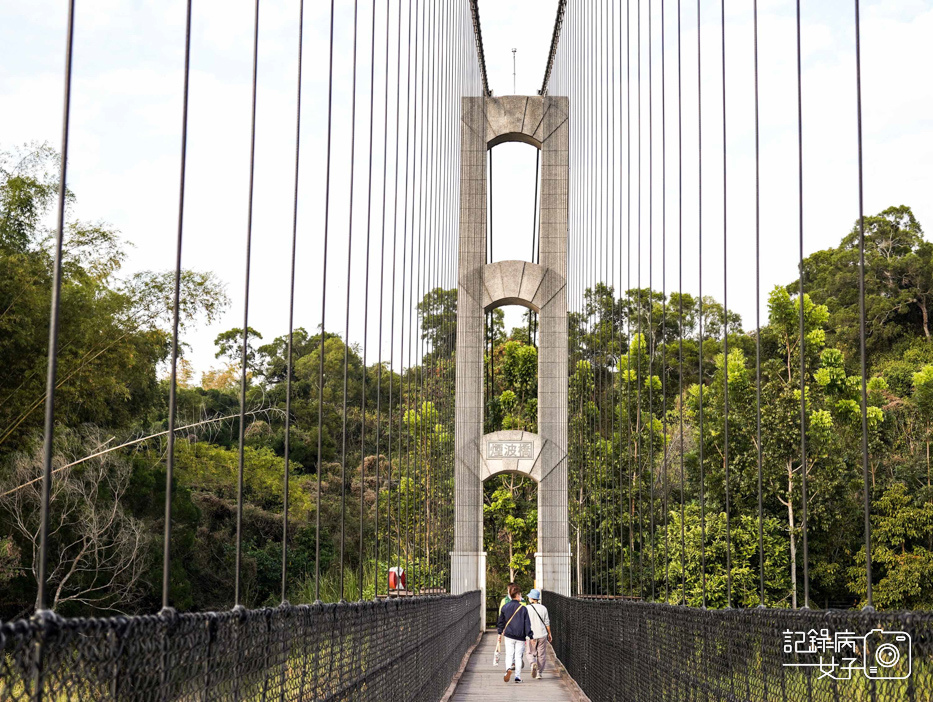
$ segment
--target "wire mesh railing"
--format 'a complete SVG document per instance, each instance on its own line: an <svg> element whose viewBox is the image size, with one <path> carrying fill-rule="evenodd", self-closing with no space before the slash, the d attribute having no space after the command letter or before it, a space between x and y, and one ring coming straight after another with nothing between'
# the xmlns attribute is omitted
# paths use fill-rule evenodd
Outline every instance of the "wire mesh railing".
<svg viewBox="0 0 933 702"><path fill-rule="evenodd" d="M62 618L52 614L0 625L0 699L17 701L41 699L58 701L115 700L436 700L441 697L476 635L476 613L481 604L479 591L456 596L426 597L345 603L321 604L216 612L101 618Z"/></svg>
<svg viewBox="0 0 933 702"><path fill-rule="evenodd" d="M570 598L547 592L544 599L555 635L554 650L576 682L593 702L608 700L631 701L692 700L746 702L840 702L923 701L933 699L933 613L760 608L719 610L629 601Z"/></svg>

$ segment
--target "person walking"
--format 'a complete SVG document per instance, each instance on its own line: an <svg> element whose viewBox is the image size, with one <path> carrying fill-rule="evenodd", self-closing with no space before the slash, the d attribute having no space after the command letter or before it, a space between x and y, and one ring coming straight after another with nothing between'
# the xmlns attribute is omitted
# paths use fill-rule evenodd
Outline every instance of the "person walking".
<svg viewBox="0 0 933 702"><path fill-rule="evenodd" d="M501 611L505 604L506 604L512 599L508 593L509 588L517 584L511 581L506 587L506 593L501 599L499 603L499 612L501 615Z"/></svg>
<svg viewBox="0 0 933 702"><path fill-rule="evenodd" d="M510 600L502 607L497 625L498 644L505 635L506 671L504 677L504 682L509 682L514 667L516 684L522 682L521 677L525 645L525 640L533 634L527 609L521 602L521 589L516 585L512 583L509 587L509 594Z"/></svg>
<svg viewBox="0 0 933 702"><path fill-rule="evenodd" d="M553 641L547 607L540 603L541 593L538 589L533 589L528 593L529 603L526 608L532 629L532 634L528 647L531 664L531 674L533 679L542 679L546 664L547 644Z"/></svg>

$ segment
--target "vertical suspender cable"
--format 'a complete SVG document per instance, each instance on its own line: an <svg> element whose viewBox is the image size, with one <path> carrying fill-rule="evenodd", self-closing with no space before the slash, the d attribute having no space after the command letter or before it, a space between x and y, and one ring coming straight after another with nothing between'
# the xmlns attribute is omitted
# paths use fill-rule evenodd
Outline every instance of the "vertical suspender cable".
<svg viewBox="0 0 933 702"><path fill-rule="evenodd" d="M591 173L588 135L584 128L579 137L582 160L581 165L582 175L580 225L580 237L581 251L577 273L577 283L575 291L578 296L578 307L581 317L581 356L585 359L587 355L587 340L585 336L589 320L585 317L584 296L584 287L590 258L589 239L589 228L592 205L590 201L591 189L588 184ZM584 376L585 380L581 389L581 431L580 435L581 457L581 482L585 487L585 496L586 506L583 510L585 533L585 541L582 549L586 555L586 567L585 594L591 594L592 576L592 525L588 508L591 494L590 487L587 481L590 476L589 466L590 452L589 437L586 432L589 387L588 376ZM587 47L581 44L581 70L583 74L580 86L584 96L582 101L583 121L586 126L590 115L589 104L590 94L588 80L591 69L588 60ZM591 34L589 8L584 4L584 15L580 31L587 36Z"/></svg>
<svg viewBox="0 0 933 702"><path fill-rule="evenodd" d="M611 207L609 230L612 243L610 284L610 351L607 361L611 359L615 362L616 354L612 352L616 334L615 316L617 287L615 278L616 212L615 206L616 160L616 105L615 101L616 87L615 58L615 1L610 3L611 12L609 25L610 43L611 84L609 94L611 105L611 115L610 132L612 141L611 150L612 158L609 168L611 172L611 184L609 188ZM610 453L612 460L611 469L617 460L621 471L621 459L619 455L616 440L616 414L618 397L615 384L618 373L617 363L607 363L607 373L610 380L609 389L611 399L610 414ZM619 593L619 582L615 574L619 565L617 559L618 551L613 546L612 551L611 586L607 591L607 595L615 595ZM607 481L610 487L615 479L615 471L607 468ZM622 484L620 473L618 485L621 505L621 492ZM615 529L613 524L610 536L614 542ZM612 491L606 501L611 505ZM620 514L620 545L622 523ZM606 515L611 524L611 515ZM621 245L619 251L621 257Z"/></svg>
<svg viewBox="0 0 933 702"><path fill-rule="evenodd" d="M328 112L325 201L324 235L322 265L322 290L318 386L318 406L317 479L315 546L315 600L320 601L320 541L321 519L321 475L323 468L322 439L323 421L323 394L325 343L326 339L325 324L327 279L327 258L329 227L330 183L331 150L332 144L333 90L333 54L334 32L334 0L331 0L330 14L329 61L328 96Z"/></svg>
<svg viewBox="0 0 933 702"><path fill-rule="evenodd" d="M424 184L424 143L423 139L425 91L424 87L425 63L425 28L428 0L424 0L424 10L416 0L416 26L419 18L421 27L420 40L416 45L415 60L415 127L412 132L419 136L413 148L411 254L409 261L408 348L407 381L407 404L410 411L418 412L417 402L412 404L412 367L413 334L414 292L416 281L420 284L421 262L422 220L420 214ZM417 514L412 514L414 507L412 469L417 460L417 434L409 430L406 434L406 475L407 491L405 504L407 537L406 570L409 570L409 558L414 566L418 561L414 550L417 543ZM415 195L418 199L417 214L418 246L416 251L415 244L416 216ZM419 113L418 97L419 93L418 85L419 65L421 78L421 105ZM420 167L418 160L419 154L421 158ZM415 178L419 183L415 188Z"/></svg>
<svg viewBox="0 0 933 702"><path fill-rule="evenodd" d="M609 349L605 332L606 319L604 313L599 310L597 320L600 343L600 376L601 380L600 397L600 464L602 468L600 475L600 487L603 494L600 504L600 547L602 552L601 563L601 587L603 596L609 594L609 536L606 532L607 521L603 513L604 509L603 500L608 503L609 485L606 479L606 474L610 474L611 454L607 453L607 448L611 446L612 435L610 428L606 426L605 405L609 404L611 418L611 393L607 391L607 382L611 377L607 361ZM602 164L601 171L601 191L604 197L603 222L601 229L601 275L606 284L607 289L611 289L611 279L608 275L608 265L612 259L609 250L612 231L609 213L613 191L609 187L609 176L611 169L609 158L611 152L606 147L612 127L608 124L610 95L608 88L608 50L609 42L605 31L609 25L605 22L606 8L605 3L600 16L603 64L601 68L603 74L601 100L601 123L603 127L600 150ZM598 305L597 310L603 309Z"/></svg>
<svg viewBox="0 0 933 702"><path fill-rule="evenodd" d="M397 34L396 99L394 174L392 256L391 255L392 271L390 306L389 380L388 413L389 417L387 437L388 453L386 524L387 567L392 565L392 554L391 521L393 514L391 493L392 481L392 431L394 426L393 413L394 378L395 300L397 261L398 197L398 190L400 125L401 63L401 37L402 7L399 5ZM409 29L411 3L409 0ZM389 586L387 582L387 595Z"/></svg>
<svg viewBox="0 0 933 702"><path fill-rule="evenodd" d="M353 210L355 187L356 100L358 15L358 0L354 0L353 45L351 115L351 136L349 197L348 214L346 301L345 316L345 332L343 342L344 347L342 413L341 487L339 570L339 600L344 601L344 585L346 506L346 464L347 418L348 365L349 343L349 329L352 268L353 220Z"/></svg>
<svg viewBox="0 0 933 702"><path fill-rule="evenodd" d="M800 381L800 438L802 509L801 520L803 552L804 592L804 608L809 608L809 582L807 512L807 483L806 402L805 389L806 360L804 293L803 240L804 225L803 220L803 180L802 111L802 77L801 59L800 0L796 4L797 95L798 129L798 195L799 227L799 289L798 293L799 313L800 357L799 361Z"/></svg>
<svg viewBox="0 0 933 702"><path fill-rule="evenodd" d="M423 59L422 76L423 89L426 74L432 76L427 87L430 91L426 110L424 95L422 101L422 108L429 116L422 120L421 135L421 161L422 185L419 190L418 287L418 300L422 299L426 287L425 283L428 273L427 261L428 247L425 233L426 213L429 218L430 204L425 196L424 174L426 169L425 161L426 141L430 146L431 136L425 136L426 127L424 123L433 121L434 87L433 39L434 13L431 13L431 28L427 33L427 57ZM426 457L423 450L425 429L423 420L416 423L415 448L416 483L420 484L419 497L426 486L422 481L426 479ZM416 360L419 365L416 413L423 412L424 391L423 338L419 314L416 318L419 333L417 334L418 356ZM425 513L420 516L420 531L426 536L429 495L425 489L424 496ZM419 523L415 521L415 542L420 547L426 543L419 532ZM427 561L423 560L420 569L422 575L419 581L419 589L425 582ZM429 187L428 196L433 198L433 184L429 178L427 187ZM432 152L428 151L427 168L433 163ZM415 312L418 303L413 301L411 313ZM432 9L436 4L436 0L432 0ZM426 559L427 554L423 553L421 559ZM412 326L409 331L414 332L416 328ZM426 35L423 29L422 36Z"/></svg>
<svg viewBox="0 0 933 702"><path fill-rule="evenodd" d="M252 234L255 153L258 53L259 9L260 1L256 0L254 24L250 154L250 161L245 275L244 292L244 309L241 356L240 405L238 452L238 473L236 535L236 553L234 605L240 606L241 583L242 531L244 455L245 431L245 411L248 364L248 320L250 285L251 242Z"/></svg>
<svg viewBox="0 0 933 702"><path fill-rule="evenodd" d="M390 1L386 0L385 65L384 99L383 162L383 179L381 235L380 254L379 315L377 377L375 438L375 469L374 546L375 563L374 578L374 597L379 595L379 573L381 565L379 546L379 513L381 448L380 443L382 431L382 387L383 365L382 353L383 333L384 303L386 206L387 198L388 132L389 77L390 73L389 62L389 45Z"/></svg>
<svg viewBox="0 0 933 702"><path fill-rule="evenodd" d="M632 357L631 312L627 316L628 336L626 387L626 412L628 429L627 433L628 447L627 445L628 467L627 481L632 478L627 487L628 499L627 511L628 515L629 563L629 594L634 597L634 482L634 478L637 467L633 466L631 437L632 433L631 412L632 408L631 397L631 367ZM626 0L626 84L627 126L626 132L627 152L627 174L626 178L627 190L627 251L626 298L630 297L631 283L631 116L631 63L630 0Z"/></svg>
<svg viewBox="0 0 933 702"><path fill-rule="evenodd" d="M585 311L587 306L585 291L595 279L597 267L599 214L598 191L599 164L596 157L599 149L598 102L598 41L597 14L591 5L589 9L590 25L590 35L594 39L587 48L591 65L587 87L589 91L589 115L588 124L593 125L586 135L590 164L588 170L589 204L589 218L590 232L587 238L588 252L581 288L581 306ZM590 340L588 344L590 354L592 380L590 388L591 407L590 418L590 433L587 441L589 460L587 465L592 480L590 528L591 536L590 565L590 584L591 594L598 594L598 528L598 411L598 338L594 339L595 325L594 315L586 314Z"/></svg>
<svg viewBox="0 0 933 702"><path fill-rule="evenodd" d="M649 167L648 196L648 206L649 222L648 226L649 266L648 307L648 387L649 403L648 432L650 516L650 533L652 556L651 569L651 600L656 598L656 539L655 526L656 507L655 503L654 426L655 413L653 389L654 369L653 361L656 341L653 313L653 302L654 298L653 279L653 165L654 144L653 139L653 51L652 1L648 0L648 92L649 100L648 121L649 131L648 154Z"/></svg>
<svg viewBox="0 0 933 702"><path fill-rule="evenodd" d="M665 552L664 580L665 584L665 602L668 603L670 598L669 575L670 547L668 537L668 450L667 383L668 378L666 321L667 316L666 259L666 143L666 61L664 0L661 0L661 68L662 122L662 289L661 293L662 305L662 327L661 331L662 357L661 367L662 371L662 400L661 407L663 423L662 430L663 450L662 497L663 529Z"/></svg>
<svg viewBox="0 0 933 702"><path fill-rule="evenodd" d="M283 500L283 529L281 575L281 601L286 602L287 586L287 561L288 527L290 460L290 439L293 362L293 339L296 265L300 150L302 61L303 53L303 12L304 0L299 1L299 19L297 73L296 104L295 169L293 207L292 239L290 266L289 318L287 348L286 381L286 399L284 445Z"/></svg>
<svg viewBox="0 0 933 702"><path fill-rule="evenodd" d="M703 451L704 431L703 391L704 386L703 365L703 308L702 285L702 131L702 92L701 55L701 0L697 0L697 30L698 130L698 255L697 259L699 268L698 331L699 368L698 389L698 400L699 404L698 421L699 437L698 446L700 505L701 515L701 574L702 606L706 609L706 546L704 449Z"/></svg>
<svg viewBox="0 0 933 702"><path fill-rule="evenodd" d="M376 0L373 0L370 57L371 64L370 83L370 102L368 150L369 154L367 207L365 281L364 290L363 351L362 362L361 399L360 478L360 498L358 571L359 601L363 600L364 562L364 528L366 435L366 390L369 310L370 246L372 215L372 201L373 155L375 64ZM378 491L378 479L375 490Z"/></svg>
<svg viewBox="0 0 933 702"><path fill-rule="evenodd" d="M584 348L590 359L590 380L588 388L588 405L585 412L589 417L589 434L584 437L587 458L585 465L588 482L588 506L587 515L589 544L588 549L588 594L595 594L595 566L597 543L595 506L596 500L596 480L595 451L596 413L589 410L596 405L595 344L591 341L593 328L592 315L587 314L586 287L595 274L597 197L595 184L596 174L596 138L591 128L583 133L586 161L584 166L586 175L585 194L587 207L584 226L585 238L585 254L582 262L580 284L578 291L580 295L580 308L584 315L589 338ZM596 39L595 14L592 10L592 5L587 5L587 34L595 39L585 47L588 66L585 87L587 98L585 123L589 126L595 122L597 93L595 89L596 75Z"/></svg>
<svg viewBox="0 0 933 702"><path fill-rule="evenodd" d="M588 85L588 111L587 124L592 126L585 135L588 158L587 174L589 234L587 238L587 253L581 287L581 308L586 316L588 330L587 349L590 359L591 382L589 395L592 411L588 411L590 430L587 438L588 472L591 482L590 516L589 585L591 594L597 594L596 576L598 543L598 534L596 509L597 505L597 461L598 435L597 382L598 342L593 339L594 326L593 315L587 309L586 288L595 277L596 272L598 215L597 192L597 179L598 175L597 150L598 131L597 122L598 110L597 71L596 59L598 47L598 33L596 25L596 12L588 9L589 33L593 40L587 48L590 67Z"/></svg>
<svg viewBox="0 0 933 702"><path fill-rule="evenodd" d="M413 152L414 171L413 175L411 247L408 319L408 360L407 389L409 416L415 424L406 422L407 455L408 459L407 468L406 523L408 527L409 553L413 566L419 566L419 588L422 578L420 559L417 552L419 523L412 486L417 482L419 461L419 427L414 418L419 410L418 385L412 391L412 370L415 366L412 361L412 352L418 342L412 340L415 324L413 318L415 303L414 290L421 284L421 255L423 232L423 193L425 188L424 167L424 134L426 91L425 86L426 62L425 29L428 0L424 0L424 6L420 13L421 28L420 37L420 64L416 50L416 63L415 80L418 81L420 67L420 111L416 99L416 142ZM417 249L415 245L415 233L417 229ZM414 201L417 194L417 207Z"/></svg>
<svg viewBox="0 0 933 702"><path fill-rule="evenodd" d="M854 0L855 12L856 68L858 152L859 239L859 288L861 403L861 443L863 478L864 536L866 555L866 609L873 611L871 534L867 404L866 321L865 296L865 260L864 256L865 242L863 185L863 158L860 32L859 0Z"/></svg>
<svg viewBox="0 0 933 702"><path fill-rule="evenodd" d="M623 429L622 420L622 413L627 413L627 395L622 395L619 412L619 430L620 434L619 447L620 454L619 467L619 510L620 528L618 589L617 594L622 595L625 591L625 516L623 512L625 510L627 490L627 477L623 474L622 445L622 433L624 432L626 439L625 447L626 461L629 456L630 436L627 426ZM619 285L618 291L620 306L624 303L627 291L623 286L622 260L623 250L621 245L622 227L622 165L623 161L622 150L623 142L620 135L618 147L619 171ZM619 45L619 77L620 85L618 95L619 127L621 131L622 115L622 51L627 48L628 42L622 39L622 10L620 2L618 23ZM626 328L624 338L620 327L619 335L625 342L625 348L620 347L617 369L621 369L623 351L627 352L629 332ZM622 394L622 374L617 372L618 384L618 393Z"/></svg>
<svg viewBox="0 0 933 702"><path fill-rule="evenodd" d="M603 110L604 136L601 148L604 152L603 187L605 201L603 233L605 249L603 253L602 272L609 308L601 303L598 321L600 333L603 377L601 399L602 446L601 457L603 472L601 477L604 505L601 505L602 542L604 569L603 595L612 595L612 569L614 532L611 511L614 477L614 405L612 353L613 340L611 311L613 307L615 290L613 282L614 268L614 177L613 130L614 96L611 90L610 70L613 57L610 46L614 46L614 30L611 18L606 22L611 4L607 2L602 21L604 40L604 105Z"/></svg>
<svg viewBox="0 0 933 702"><path fill-rule="evenodd" d="M729 329L728 316L728 260L727 237L727 154L726 107L726 64L725 41L725 0L721 0L722 79L723 135L723 287L724 292L723 303L723 360L724 408L723 459L725 475L726 556L727 608L731 608L732 602L730 495L729 433L729 356L728 333Z"/></svg>
<svg viewBox="0 0 933 702"><path fill-rule="evenodd" d="M600 538L599 514L600 416L599 341L595 309L593 305L596 278L601 252L600 230L601 222L601 193L599 189L601 174L601 159L599 155L601 140L600 105L598 56L600 51L599 18L596 6L587 7L589 34L593 39L585 48L590 69L584 68L586 78L587 112L586 123L589 127L582 136L586 151L586 160L583 166L586 172L585 249L578 292L580 296L580 308L586 320L587 330L585 349L589 359L588 417L590 433L585 437L588 459L586 465L590 489L588 514L590 539L589 558L589 579L591 595L599 595L599 560Z"/></svg>
<svg viewBox="0 0 933 702"><path fill-rule="evenodd" d="M494 394L493 381L493 348L494 344L493 313L491 311L486 313L486 342L488 346L488 364L486 368L486 381L487 387L484 417L490 406L489 404ZM488 165L489 175L488 198L489 219L487 241L486 263L492 263L493 206L493 169L492 148L488 148Z"/></svg>
<svg viewBox="0 0 933 702"><path fill-rule="evenodd" d="M415 0L415 25L411 24L411 2L409 2L408 47L407 65L408 87L406 92L405 169L405 178L404 195L402 200L403 211L402 274L400 297L400 305L404 305L407 275L408 229L408 209L409 167L410 163L409 154L411 128L410 119L412 110L410 105L412 80L411 65L411 55L412 33L417 31L418 4ZM407 464L407 455L404 461L402 457L403 431L403 421L402 376L400 372L399 386L398 446L399 450L399 482L396 529L397 543L397 568L402 566L402 463ZM400 309L401 324L400 331L400 368L404 368L404 326L405 320L404 309ZM417 106L417 92L414 99ZM406 563L408 554L406 549L405 553ZM417 89L417 81L414 88Z"/></svg>
<svg viewBox="0 0 933 702"><path fill-rule="evenodd" d="M441 155L435 152L438 92L443 76L436 60L437 43L437 4L434 0L432 7L431 38L431 82L429 155L428 162L431 171L430 190L430 199L427 218L430 234L429 245L425 249L425 271L424 284L421 291L422 299L434 288L437 262L437 234L439 229L436 218L437 166ZM423 459L425 490L424 537L426 583L433 588L435 584L431 560L431 518L435 487L431 472L434 465L434 442L430 440L428 424L422 421L418 424L423 427L421 443L432 450L426 451ZM420 357L425 360L428 350L428 345L424 332L424 319L422 311L419 315ZM430 387L425 388L425 361L422 360L422 370L420 376L422 412Z"/></svg>
<svg viewBox="0 0 933 702"><path fill-rule="evenodd" d="M495 397L495 368L494 364L495 348L495 314L491 311L488 318L489 322L489 361L490 381L489 387L490 401ZM490 212L489 223L489 243L488 262L493 263L493 149L489 147L489 208Z"/></svg>
<svg viewBox="0 0 933 702"><path fill-rule="evenodd" d="M638 93L637 104L637 264L637 335L639 344L637 350L637 373L636 382L637 402L636 425L636 467L638 474L639 518L639 585L640 595L644 595L644 566L643 562L644 530L642 489L644 480L642 465L642 439L643 435L642 396L643 377L642 372L642 360L645 348L644 337L642 333L642 320L643 316L641 268L642 260L641 243L642 205L642 186L641 159L642 143L641 118L642 114L641 103L641 0L637 1L637 89Z"/></svg>
<svg viewBox="0 0 933 702"><path fill-rule="evenodd" d="M427 162L431 173L430 180L429 201L425 208L427 224L430 238L426 240L424 250L424 268L421 288L419 292L422 299L433 286L434 263L431 259L432 255L436 256L436 239L438 228L432 220L435 210L437 159L435 155L435 130L437 115L436 107L440 72L436 63L437 0L433 0L432 7L430 37L429 68L431 96L429 102L429 148ZM431 566L430 531L431 503L433 499L433 484L430 473L433 461L433 454L423 449L421 461L423 471L425 512L422 516L423 520L424 575L422 582L433 586ZM425 412L425 355L427 350L423 328L423 316L418 314L419 338L419 353L421 368L419 375L419 411ZM428 447L428 427L425 421L419 421L420 446ZM422 413L422 420L427 417Z"/></svg>
<svg viewBox="0 0 933 702"><path fill-rule="evenodd" d="M680 475L681 585L681 604L687 605L686 590L686 563L685 516L684 405L685 400L683 386L684 367L683 362L684 323L683 258L683 190L682 109L682 56L681 43L682 35L681 26L682 14L681 1L678 0L677 22L678 100L678 285L679 293L678 304L679 308L678 319L678 375L679 427L680 447L679 451Z"/></svg>
<svg viewBox="0 0 933 702"><path fill-rule="evenodd" d="M756 333L756 430L758 486L759 574L760 584L760 606L765 607L765 578L764 567L765 563L763 537L763 455L761 431L761 361L760 278L760 160L759 115L758 56L758 15L757 0L753 2L754 58L755 134L755 237Z"/></svg>
<svg viewBox="0 0 933 702"><path fill-rule="evenodd" d="M177 373L181 275L186 165L191 26L191 0L187 1L186 12L185 57L184 64L182 122L178 218L172 316L171 367L170 373L166 467L165 510L163 557L162 606L166 610L170 605L171 540L172 532L172 487L174 467L174 445L177 404Z"/></svg>
<svg viewBox="0 0 933 702"><path fill-rule="evenodd" d="M532 263L537 263L539 259L538 249L540 245L537 235L538 192L540 168L540 149L536 149L536 159L534 185L533 212L532 237L532 254L530 259ZM534 320L535 314L533 310L529 310L528 315L529 325L528 329L529 345L534 345L536 341L536 336L534 333Z"/></svg>
<svg viewBox="0 0 933 702"><path fill-rule="evenodd" d="M41 613L47 609L47 572L49 509L51 490L55 408L55 395L57 372L60 311L59 307L61 287L64 223L67 194L67 162L69 150L69 137L75 1L69 0L66 37L62 140L57 219L57 228L54 246L54 256L51 297L44 428L42 489L41 496L39 556L36 610ZM37 694L41 696L41 682L37 687Z"/></svg>

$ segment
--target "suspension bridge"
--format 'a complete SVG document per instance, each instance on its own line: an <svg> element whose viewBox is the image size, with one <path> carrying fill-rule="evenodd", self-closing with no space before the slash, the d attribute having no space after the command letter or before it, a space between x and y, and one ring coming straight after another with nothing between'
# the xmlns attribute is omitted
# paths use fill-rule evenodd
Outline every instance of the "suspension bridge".
<svg viewBox="0 0 933 702"><path fill-rule="evenodd" d="M846 388L861 453L844 480L856 491L863 559L854 576L865 598L838 606L812 597L811 519L829 519L807 483L817 472L825 417L808 404L831 367L810 327L804 208L818 206L820 183L804 183L801 0L794 5L796 42L782 48L796 68L796 189L784 236L798 254L797 288L788 292L787 368L762 367L763 322L758 314L749 333L730 321L729 269L742 268L751 284L732 292L761 306L761 255L759 61L757 2L744 3L748 34L737 49L726 40L726 2L667 0L560 0L540 90L535 95L496 95L489 86L477 0L354 1L350 16L330 1L328 33L327 93L309 104L321 115L323 205L310 232L300 228L302 160L304 2L298 8L294 189L286 346L282 355L281 604L262 607L251 600L244 581L244 484L250 435L250 292L265 283L251 272L256 128L263 4L256 0L253 29L250 171L240 356L234 588L223 611L177 611L173 582L179 368L189 90L193 1L187 1L178 208L166 443L161 611L131 615L68 616L53 609L57 584L56 483L65 474L55 455L63 252L68 247L66 219L74 35L83 4L69 1L60 182L53 252L41 499L35 551L36 603L33 615L0 624L0 700L368 700L522 699L799 701L933 700L933 614L875 606L873 561L874 409L866 363L866 286L859 0L850 3L853 48L854 129L859 211L853 263L859 307L856 371ZM487 630L487 568L484 534L484 483L503 475L527 479L538 491L533 572L555 634L546 677L507 685L491 660L496 636ZM494 148L513 141L537 150L532 250L527 260L495 260L492 190ZM527 309L524 347L535 348L534 407L521 417L497 380L496 310L512 304ZM287 602L295 446L302 443L314 525L314 600L304 605ZM294 368L296 277L301 277L300 245L310 243L320 266L315 366ZM752 66L748 123L727 122L728 62ZM755 134L750 168L733 175L727 153L729 129ZM728 230L730 196L749 173L756 184L745 204L755 217ZM790 510L791 562L765 515L778 501ZM350 330L361 317L362 390L352 388ZM788 490L775 496L767 452L786 454ZM331 603L322 595L323 559L339 563L339 592ZM340 499L331 534L322 523L322 497L331 489ZM786 393L778 398L763 394L763 374L786 373ZM292 398L310 381L314 414L295 414ZM351 91L349 122L339 125L334 91ZM754 258L729 260L729 239L742 238ZM722 73L701 70L712 41ZM372 593L364 593L364 563L375 562ZM341 36L352 36L352 54L334 54ZM789 417L779 428L770 409L782 403ZM720 213L715 235L704 225L713 209ZM339 418L331 447L327 412ZM350 65L352 85L334 85Z"/></svg>

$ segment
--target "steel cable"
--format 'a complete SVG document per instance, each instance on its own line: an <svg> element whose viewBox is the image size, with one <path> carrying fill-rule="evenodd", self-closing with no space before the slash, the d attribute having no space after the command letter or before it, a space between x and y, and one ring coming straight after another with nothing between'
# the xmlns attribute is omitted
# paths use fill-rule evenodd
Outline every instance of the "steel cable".
<svg viewBox="0 0 933 702"><path fill-rule="evenodd" d="M327 279L327 259L330 216L330 180L332 137L333 99L333 56L334 34L334 0L331 0L330 14L328 98L327 143L325 199L324 234L322 257L322 287L318 387L317 465L316 521L315 536L315 600L320 602L320 541L321 519L321 476L323 469L322 437L323 433L323 395L326 330L325 323Z"/></svg>
<svg viewBox="0 0 933 702"><path fill-rule="evenodd" d="M386 213L388 170L388 122L390 65L389 61L390 43L389 27L391 16L390 0L386 0L386 25L384 67L385 65L383 132L383 178L380 252L379 317L377 376L375 451L376 458L375 465L374 544L375 561L374 584L374 595L379 596L379 573L381 566L379 543L380 470L382 457L380 443L382 431L383 327L384 318L385 266ZM386 531L388 545L389 526L387 520ZM390 447L389 466L391 475L391 445ZM391 368L389 379L391 388ZM388 481L387 490L391 488ZM388 556L386 560L387 566L389 561Z"/></svg>
<svg viewBox="0 0 933 702"><path fill-rule="evenodd" d="M684 409L685 399L683 385L684 372L683 355L684 329L683 254L683 169L682 90L682 53L681 48L682 30L681 23L682 19L681 2L678 0L677 21L677 71L678 93L678 285L679 289L678 308L678 373L679 429L680 449L679 453L680 471L680 507L682 604L687 605L686 590L686 549L685 526L685 468Z"/></svg>
<svg viewBox="0 0 933 702"><path fill-rule="evenodd" d="M298 51L297 60L296 107L295 161L291 251L289 281L289 315L287 345L286 382L286 401L283 456L284 460L283 473L283 526L281 580L281 602L286 603L287 583L288 528L290 462L291 413L293 366L293 349L297 236L299 188L301 117L301 102L304 14L304 0L299 1Z"/></svg>
<svg viewBox="0 0 933 702"><path fill-rule="evenodd" d="M865 276L864 180L862 126L861 55L859 0L854 0L855 12L855 27L857 114L859 228L859 327L861 394L861 446L863 478L864 541L866 556L866 602L865 609L873 610L873 598L870 505L868 430L867 409L868 405L867 386Z"/></svg>
<svg viewBox="0 0 933 702"><path fill-rule="evenodd" d="M705 609L707 602L706 577L706 525L705 502L704 423L703 390L704 386L703 363L703 333L702 258L703 254L702 207L702 84L701 61L701 23L700 8L701 0L697 0L697 60L698 112L698 254L697 258L699 270L698 329L699 372L698 385L698 428L699 432L698 445L701 542L701 572L702 605Z"/></svg>
<svg viewBox="0 0 933 702"><path fill-rule="evenodd" d="M727 162L726 75L725 10L725 0L721 0L722 77L723 141L723 310L723 374L724 392L723 460L725 475L726 560L727 600L727 607L732 607L732 589L730 499L729 432L729 346L728 342L729 324L728 292L727 199Z"/></svg>
<svg viewBox="0 0 933 702"><path fill-rule="evenodd" d="M754 63L755 140L755 275L756 337L755 341L756 363L756 434L757 450L759 550L760 606L765 607L765 566L763 524L763 461L761 409L761 372L760 265L760 159L759 114L758 51L758 11L757 0L753 2Z"/></svg>
<svg viewBox="0 0 933 702"><path fill-rule="evenodd" d="M800 382L800 445L801 467L801 524L803 553L804 595L804 608L809 608L809 574L808 551L807 506L807 443L806 378L805 302L804 293L804 253L803 184L803 133L802 110L802 69L801 46L801 15L800 0L796 1L796 34L798 157L798 203L799 225L799 281L798 292L800 351L799 364Z"/></svg>
<svg viewBox="0 0 933 702"><path fill-rule="evenodd" d="M240 396L240 412L238 446L235 575L234 594L234 606L240 607L241 580L243 495L246 400L246 393L248 377L248 347L250 279L255 161L256 120L258 64L259 9L260 1L256 0L253 39L253 53L250 152L248 211L245 264L244 302L241 359Z"/></svg>
<svg viewBox="0 0 933 702"><path fill-rule="evenodd" d="M372 2L372 25L370 55L371 68L370 77L369 149L369 160L368 169L365 278L364 301L363 344L361 390L361 428L360 451L360 495L358 573L359 601L363 601L364 579L364 513L366 441L366 393L369 311L370 257L371 248L370 244L372 205L373 151L374 115L375 73L376 0ZM378 475L375 489L378 494ZM344 341L349 346L349 337ZM378 571L378 553L376 570Z"/></svg>
<svg viewBox="0 0 933 702"><path fill-rule="evenodd" d="M352 81L351 97L351 133L347 243L347 267L344 348L343 377L341 472L340 544L339 553L340 562L339 589L339 600L344 602L345 531L346 524L346 454L347 432L347 405L350 303L352 284L353 205L355 190L355 172L357 76L358 0L354 0Z"/></svg>
<svg viewBox="0 0 933 702"><path fill-rule="evenodd" d="M65 210L67 202L67 163L69 151L69 144L75 1L69 0L66 37L62 134L56 227L52 276L45 408L43 436L43 476L41 492L36 611L45 612L47 607L49 510L52 479L52 468L54 445L56 384L58 356L58 340L60 328L60 308ZM37 693L41 694L41 683L37 683Z"/></svg>
<svg viewBox="0 0 933 702"><path fill-rule="evenodd" d="M182 119L179 188L178 223L177 231L172 314L172 333L170 361L169 396L167 430L165 504L163 556L162 607L166 610L170 605L170 590L173 482L174 474L174 445L177 408L177 366L179 349L180 299L185 187L186 178L188 110L191 32L191 0L187 0L186 9L185 52L183 76Z"/></svg>

